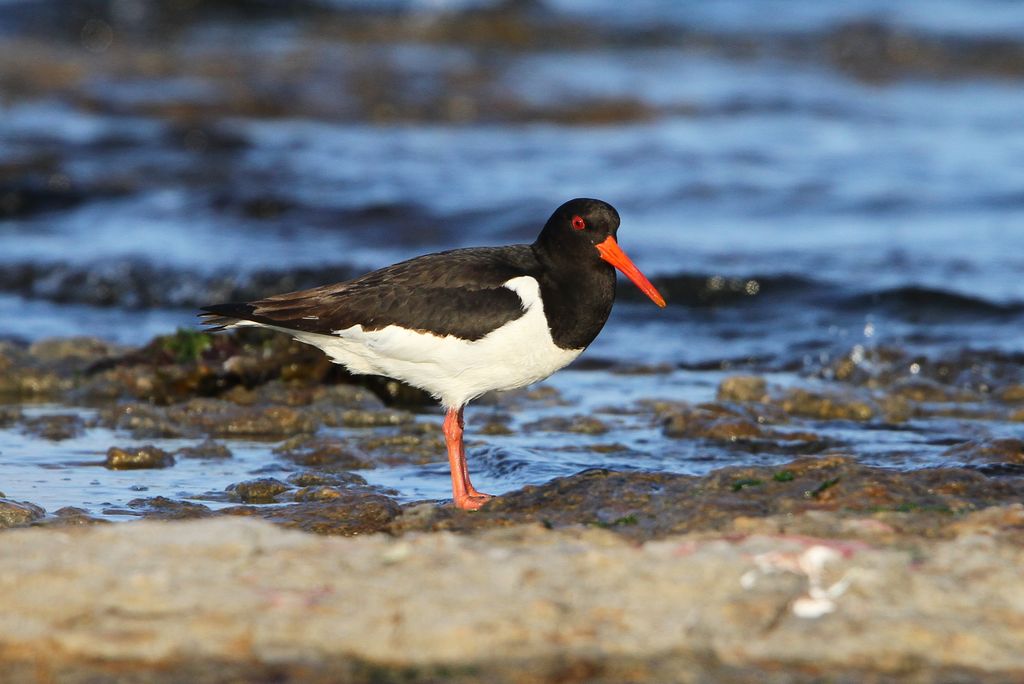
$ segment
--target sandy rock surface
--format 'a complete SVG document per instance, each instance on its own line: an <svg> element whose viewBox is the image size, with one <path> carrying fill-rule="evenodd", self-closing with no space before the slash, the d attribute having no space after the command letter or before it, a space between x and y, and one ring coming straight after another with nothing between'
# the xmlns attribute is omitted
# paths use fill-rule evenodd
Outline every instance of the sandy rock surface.
<svg viewBox="0 0 1024 684"><path fill-rule="evenodd" d="M1024 676L1024 545L1004 531L1024 524L1024 508L1012 506L979 514L950 539L887 546L795 535L685 535L637 545L598 527L551 531L539 526L522 526L470 535L443 533L334 538L286 530L258 520L227 518L180 522L145 522L68 530L15 529L0 536L0 681L303 681L748 681L755 672L758 681L1021 681Z"/></svg>

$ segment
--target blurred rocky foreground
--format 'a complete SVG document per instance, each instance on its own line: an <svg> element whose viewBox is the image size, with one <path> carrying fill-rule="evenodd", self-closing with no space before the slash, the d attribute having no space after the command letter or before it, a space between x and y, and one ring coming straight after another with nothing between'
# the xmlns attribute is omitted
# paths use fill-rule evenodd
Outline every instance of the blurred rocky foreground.
<svg viewBox="0 0 1024 684"><path fill-rule="evenodd" d="M737 521L731 534L694 533L637 544L600 527L549 530L538 524L466 535L443 532L349 538L316 536L246 519L137 523L86 528L13 530L0 535L0 678L5 682L96 682L351 681L355 682L900 681L1010 682L1024 679L1024 506L993 507L964 517L944 539L893 537L891 528L871 518L847 519L832 513ZM804 527L839 529L838 538L792 533Z"/></svg>

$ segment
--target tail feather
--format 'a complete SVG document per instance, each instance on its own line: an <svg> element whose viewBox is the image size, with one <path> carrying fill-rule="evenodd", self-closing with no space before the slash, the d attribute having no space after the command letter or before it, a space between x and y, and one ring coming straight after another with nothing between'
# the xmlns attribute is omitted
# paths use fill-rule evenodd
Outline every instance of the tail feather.
<svg viewBox="0 0 1024 684"><path fill-rule="evenodd" d="M206 332L218 332L245 322L251 320L255 308L252 304L244 303L225 303L201 308L202 313L198 314L206 328Z"/></svg>

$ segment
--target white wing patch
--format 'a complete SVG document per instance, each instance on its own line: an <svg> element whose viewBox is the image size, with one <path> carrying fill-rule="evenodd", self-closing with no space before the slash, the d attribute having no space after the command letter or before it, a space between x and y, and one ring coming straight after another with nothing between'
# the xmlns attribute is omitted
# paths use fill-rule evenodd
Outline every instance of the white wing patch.
<svg viewBox="0 0 1024 684"><path fill-rule="evenodd" d="M573 361L584 349L561 349L554 344L544 312L538 281L528 275L509 279L503 286L515 292L522 301L524 314L478 340L470 341L449 335L444 337L410 330L394 325L375 331L365 331L358 325L326 335L265 326L292 334L296 339L320 348L337 363L358 374L378 374L398 379L425 390L440 400L445 407L458 407L488 391L518 388L541 380Z"/></svg>

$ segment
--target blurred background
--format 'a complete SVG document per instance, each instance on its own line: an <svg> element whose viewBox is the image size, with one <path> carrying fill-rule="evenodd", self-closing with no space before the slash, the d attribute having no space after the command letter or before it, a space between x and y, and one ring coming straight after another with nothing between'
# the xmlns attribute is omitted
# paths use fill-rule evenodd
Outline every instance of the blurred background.
<svg viewBox="0 0 1024 684"><path fill-rule="evenodd" d="M614 203L624 218L620 241L674 304L666 314L644 305L630 287L613 325L597 344L601 357L702 365L748 363L789 368L823 362L854 347L913 343L917 351L978 346L1021 352L1020 324L1024 307L1024 88L1024 6L1001 0L904 1L732 0L711 3L662 0L407 1L0 0L0 335L25 339L82 333L133 344L192 321L195 306L333 281L424 252L458 246L532 241L551 209L572 196L593 196Z"/></svg>
<svg viewBox="0 0 1024 684"><path fill-rule="evenodd" d="M839 449L869 463L902 468L971 461L949 445L1019 435L1024 397L1024 5L1002 0L846 0L611 1L597 0L470 1L0 0L0 338L26 345L46 337L89 335L132 346L195 324L196 307L332 282L425 252L462 246L532 241L554 207L575 196L611 201L624 217L619 241L670 301L661 311L625 282L611 320L588 354L549 382L563 399L515 412L516 429L496 432L473 455L479 486L496 493L596 466L702 473L724 464L783 462L797 454ZM755 403L750 421L785 422L790 414L837 420L812 423L813 442L753 440L660 425L663 402L709 402L725 376L746 373L787 389L778 413ZM371 483L395 486L406 499L447 496L447 466L442 462L368 474ZM173 468L169 486L188 492L238 481L237 468L259 470L270 458L266 444L252 444L213 481L209 467ZM2 445L7 458L33 465L58 453L11 429ZM106 450L114 434L96 429L64 448L69 457ZM120 479L105 489L93 480L96 502L133 496ZM554 415L567 434L522 432ZM15 489L6 490L40 500L49 484ZM565 413L604 415L600 430ZM739 410L715 404L711 417ZM76 502L77 490L51 505ZM481 407L478 420L497 419Z"/></svg>

